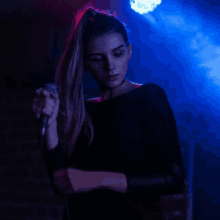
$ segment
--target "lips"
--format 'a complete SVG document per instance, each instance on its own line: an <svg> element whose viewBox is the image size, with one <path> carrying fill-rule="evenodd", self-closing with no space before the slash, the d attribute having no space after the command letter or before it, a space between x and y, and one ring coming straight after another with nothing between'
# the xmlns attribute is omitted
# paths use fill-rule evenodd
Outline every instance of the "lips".
<svg viewBox="0 0 220 220"><path fill-rule="evenodd" d="M108 79L110 79L110 80L118 78L119 74L117 74L115 75L109 76Z"/></svg>

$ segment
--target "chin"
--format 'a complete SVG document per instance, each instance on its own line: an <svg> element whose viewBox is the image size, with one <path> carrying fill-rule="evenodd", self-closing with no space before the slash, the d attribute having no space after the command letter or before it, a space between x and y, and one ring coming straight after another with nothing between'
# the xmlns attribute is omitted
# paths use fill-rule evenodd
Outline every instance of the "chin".
<svg viewBox="0 0 220 220"><path fill-rule="evenodd" d="M121 84L122 80L117 80L113 81L109 81L108 80L107 85L112 88L119 86Z"/></svg>
<svg viewBox="0 0 220 220"><path fill-rule="evenodd" d="M117 88L119 85L120 87L120 85L124 79L125 78L121 79L121 76L119 79L110 81L108 80L105 81L101 83L102 85L102 87L109 89Z"/></svg>

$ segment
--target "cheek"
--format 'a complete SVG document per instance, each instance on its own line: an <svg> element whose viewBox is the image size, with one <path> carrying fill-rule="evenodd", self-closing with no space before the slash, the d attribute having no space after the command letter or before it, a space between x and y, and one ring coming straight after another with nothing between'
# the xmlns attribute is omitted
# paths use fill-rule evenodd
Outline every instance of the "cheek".
<svg viewBox="0 0 220 220"><path fill-rule="evenodd" d="M120 64L118 65L125 66L128 64L128 60L129 61L127 56L124 56L119 59L116 59L116 62Z"/></svg>
<svg viewBox="0 0 220 220"><path fill-rule="evenodd" d="M103 69L102 66L98 65L92 65L90 69L90 73L97 79L101 77L103 71L101 70Z"/></svg>
<svg viewBox="0 0 220 220"><path fill-rule="evenodd" d="M127 70L128 64L128 60L126 58L118 60L116 64L118 65L115 65L119 68L121 69L119 70L126 71Z"/></svg>
<svg viewBox="0 0 220 220"><path fill-rule="evenodd" d="M103 66L102 62L98 62L96 63L90 63L88 66L91 71L95 71L100 69L101 67L102 69L102 64Z"/></svg>
<svg viewBox="0 0 220 220"><path fill-rule="evenodd" d="M89 71L92 76L97 80L99 80L102 75L102 66L96 64L96 66L94 63L92 66L91 64L88 68Z"/></svg>
<svg viewBox="0 0 220 220"><path fill-rule="evenodd" d="M99 73L100 73L102 68L99 66L101 65L88 63L87 68L87 69L91 74L91 75L95 76Z"/></svg>
<svg viewBox="0 0 220 220"><path fill-rule="evenodd" d="M94 69L94 70L102 68L103 64L102 62L97 62L99 63L95 63L91 65L92 69Z"/></svg>

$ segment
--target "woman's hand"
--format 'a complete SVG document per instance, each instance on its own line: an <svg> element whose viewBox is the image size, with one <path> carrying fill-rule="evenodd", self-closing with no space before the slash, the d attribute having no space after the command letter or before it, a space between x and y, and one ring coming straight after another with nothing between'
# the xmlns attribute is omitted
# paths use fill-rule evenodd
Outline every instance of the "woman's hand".
<svg viewBox="0 0 220 220"><path fill-rule="evenodd" d="M68 169L62 169L58 171L54 171L53 175L54 179L54 183L55 185L61 193L65 194L69 194L76 193L76 191L71 181L69 172L70 168L66 168Z"/></svg>
<svg viewBox="0 0 220 220"><path fill-rule="evenodd" d="M56 124L56 119L58 115L59 107L59 95L57 94L50 94L47 90L43 88L39 88L36 92L37 94L35 98L33 99L32 108L34 115L37 119L40 119L41 115L44 114L48 116L49 116L48 124L47 124L49 128L52 125Z"/></svg>
<svg viewBox="0 0 220 220"><path fill-rule="evenodd" d="M95 172L79 170L74 168L68 168L57 171L54 172L54 182L56 186L61 192L61 193L70 194L75 193L88 192L92 190L101 188L102 187L103 177L103 172Z"/></svg>

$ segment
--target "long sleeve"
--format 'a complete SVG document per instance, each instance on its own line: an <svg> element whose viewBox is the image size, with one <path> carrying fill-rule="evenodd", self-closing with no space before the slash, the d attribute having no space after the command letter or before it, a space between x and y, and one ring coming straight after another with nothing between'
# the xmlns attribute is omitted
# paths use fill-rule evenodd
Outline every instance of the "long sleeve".
<svg viewBox="0 0 220 220"><path fill-rule="evenodd" d="M161 169L157 169L157 172L153 173L132 174L126 173L125 174L127 181L127 193L131 193L135 191L146 191L162 195L166 195L180 193L182 192L184 186L185 174L182 158L181 150L179 142L176 124L173 112L171 108L164 90L161 87L153 85L151 89L153 90L152 101L149 105L149 125L154 131L154 136L153 140L154 144L159 146L158 149L159 149L158 156L161 158L158 167L161 167ZM155 167L152 163L152 169ZM162 170L159 173L158 170Z"/></svg>
<svg viewBox="0 0 220 220"><path fill-rule="evenodd" d="M47 168L47 173L51 183L52 188L58 196L62 198L63 196L60 192L56 187L54 184L53 176L53 172L59 170L63 169L67 167L65 162L65 158L62 150L60 144L60 142L58 142L58 144L54 149L50 150L44 150L46 149L45 142L44 144L42 154L45 163Z"/></svg>
<svg viewBox="0 0 220 220"><path fill-rule="evenodd" d="M62 139L59 137L58 145L53 149L51 150L47 150L45 140L44 142L42 150L41 150L43 158L45 162L47 169L47 173L49 178L51 182L52 187L55 192L58 196L62 197L64 195L61 195L59 190L58 190L54 184L53 173L55 171L68 168L72 166L72 160L67 157L62 148L62 146L63 142L60 140L65 140L63 137ZM84 134L85 124L83 124L83 126L75 146L76 149L78 145L79 148L81 148L81 146L86 146L88 141L87 137ZM40 136L39 138L39 144L40 142Z"/></svg>
<svg viewBox="0 0 220 220"><path fill-rule="evenodd" d="M184 185L184 180L182 177L184 171L180 171L180 167L175 164L172 165L176 167L176 171L174 170L168 173L163 173L153 174L149 175L145 173L143 174L133 175L129 174L125 174L127 181L127 193L132 193L135 191L149 191L152 193L154 193L162 195L174 194L179 193L183 190Z"/></svg>

